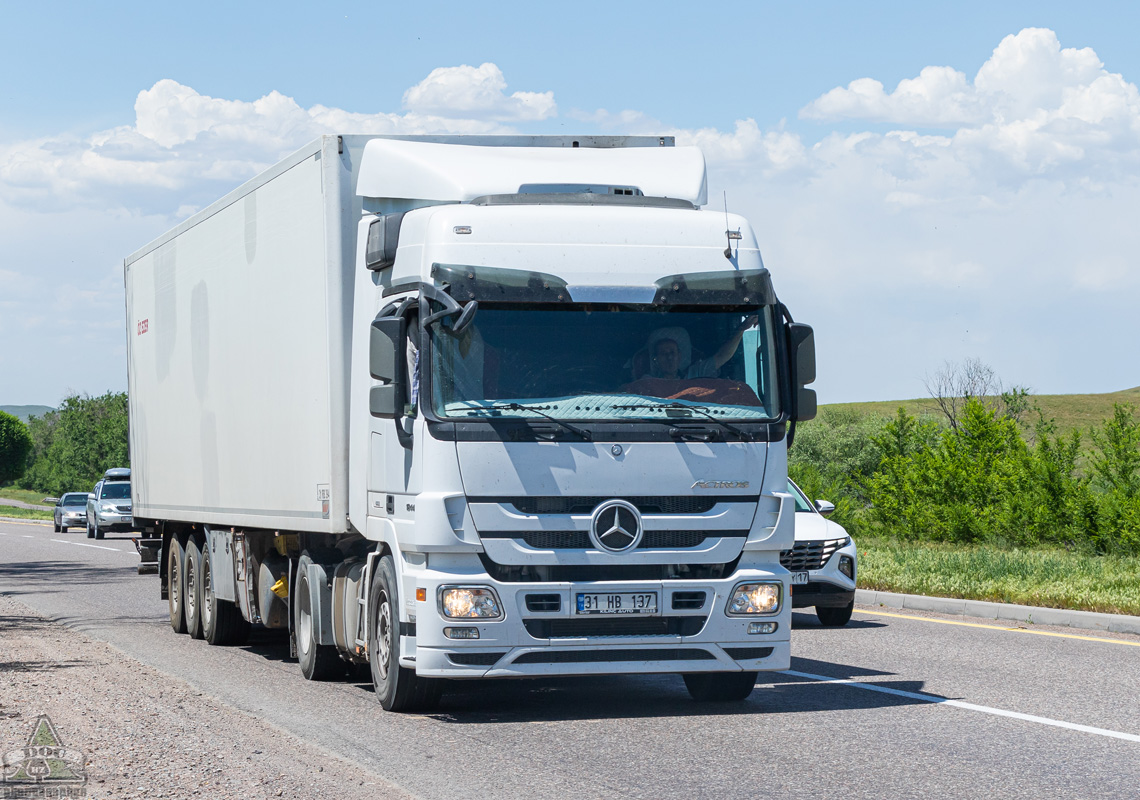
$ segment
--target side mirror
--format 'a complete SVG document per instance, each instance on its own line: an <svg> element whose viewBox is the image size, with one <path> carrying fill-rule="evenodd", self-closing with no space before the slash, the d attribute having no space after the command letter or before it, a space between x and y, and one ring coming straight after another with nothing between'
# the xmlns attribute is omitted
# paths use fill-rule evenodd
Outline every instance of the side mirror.
<svg viewBox="0 0 1140 800"><path fill-rule="evenodd" d="M789 349L789 358L792 374L793 403L792 418L798 421L810 420L816 416L817 408L816 391L806 388L807 384L814 382L816 375L814 336L813 329L809 325L794 322L787 325Z"/></svg>
<svg viewBox="0 0 1140 800"><path fill-rule="evenodd" d="M817 511L821 514L827 516L835 511L835 504L827 500L820 499L814 502Z"/></svg>
<svg viewBox="0 0 1140 800"><path fill-rule="evenodd" d="M365 265L370 270L376 271L385 269L394 265L400 230L404 212L381 216L369 224L365 258Z"/></svg>
<svg viewBox="0 0 1140 800"><path fill-rule="evenodd" d="M395 419L401 416L406 401L405 348L407 322L404 317L389 317L375 319L370 326L370 373L373 379L386 382L371 388L369 397L370 413L374 416L387 419Z"/></svg>

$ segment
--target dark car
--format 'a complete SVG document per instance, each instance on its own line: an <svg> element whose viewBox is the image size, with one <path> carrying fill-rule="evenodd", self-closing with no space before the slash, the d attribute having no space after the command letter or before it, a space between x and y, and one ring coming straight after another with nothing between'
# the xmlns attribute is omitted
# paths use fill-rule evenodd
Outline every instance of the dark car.
<svg viewBox="0 0 1140 800"><path fill-rule="evenodd" d="M69 527L76 527L85 526L87 517L86 510L88 495L87 493L76 492L64 494L56 504L54 511L54 526L55 532L66 532Z"/></svg>

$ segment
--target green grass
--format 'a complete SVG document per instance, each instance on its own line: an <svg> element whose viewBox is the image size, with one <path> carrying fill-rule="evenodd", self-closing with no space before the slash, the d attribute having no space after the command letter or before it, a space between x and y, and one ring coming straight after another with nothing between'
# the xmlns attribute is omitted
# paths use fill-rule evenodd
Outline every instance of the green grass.
<svg viewBox="0 0 1140 800"><path fill-rule="evenodd" d="M859 568L858 588L909 594L969 599L1036 606L1135 615L1140 615L1140 557L1086 555L1053 549L998 549L994 547L901 542L863 537L858 542Z"/></svg>
<svg viewBox="0 0 1140 800"><path fill-rule="evenodd" d="M1072 430L1079 430L1087 445L1089 427L1097 426L1112 416L1114 403L1130 403L1140 407L1140 386L1122 391L1100 394L1048 395L1029 395L1030 404L1039 407L1047 420L1051 418L1056 422L1059 433L1066 434ZM934 399L929 398L905 400L834 404L825 405L820 408L849 409L868 415L893 417L901 405L911 415L929 414L941 416ZM1036 420L1036 414L1031 412L1023 418L1031 426Z"/></svg>
<svg viewBox="0 0 1140 800"><path fill-rule="evenodd" d="M0 517L5 517L23 519L54 520L54 511L50 510L46 510L28 509L4 505L0 505Z"/></svg>
<svg viewBox="0 0 1140 800"><path fill-rule="evenodd" d="M51 505L43 502L45 493L18 489L13 486L0 487L0 498L15 500L30 504L39 505Z"/></svg>

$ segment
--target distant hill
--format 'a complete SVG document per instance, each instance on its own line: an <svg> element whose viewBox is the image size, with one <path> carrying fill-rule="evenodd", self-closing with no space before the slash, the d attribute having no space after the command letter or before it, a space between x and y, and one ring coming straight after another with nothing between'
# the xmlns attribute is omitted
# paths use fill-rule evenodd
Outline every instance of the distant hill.
<svg viewBox="0 0 1140 800"><path fill-rule="evenodd" d="M29 416L42 416L46 413L55 409L47 406L33 405L0 405L0 410L27 422Z"/></svg>
<svg viewBox="0 0 1140 800"><path fill-rule="evenodd" d="M1114 403L1130 403L1140 409L1140 386L1116 392L1099 394L1045 395L1029 395L1030 407L1037 406L1046 418L1055 420L1059 432L1064 433L1078 428L1084 436L1090 426L1098 426L1112 416ZM894 416L901 405L911 415L931 414L940 415L935 400L929 398L906 400L821 405L821 409L851 409L861 413L882 416ZM1037 416L1031 412L1025 419L1032 425Z"/></svg>

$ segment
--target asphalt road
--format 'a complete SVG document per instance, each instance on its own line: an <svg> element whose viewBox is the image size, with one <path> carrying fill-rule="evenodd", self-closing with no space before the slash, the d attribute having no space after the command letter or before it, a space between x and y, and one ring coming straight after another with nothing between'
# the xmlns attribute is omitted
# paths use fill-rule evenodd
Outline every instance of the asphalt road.
<svg viewBox="0 0 1140 800"><path fill-rule="evenodd" d="M304 681L282 637L262 632L241 648L215 648L170 631L156 576L138 576L136 552L126 538L89 541L82 531L54 535L50 525L0 522L0 591L197 688L364 766L412 794L427 798L808 798L1137 798L1140 791L1140 637L1029 626L1018 628L986 620L858 608L851 624L841 629L821 629L812 613L794 615L792 672L761 674L757 688L746 704L704 705L691 702L679 677L663 676L461 683L446 694L438 712L422 716L382 713L368 683L315 684Z"/></svg>

